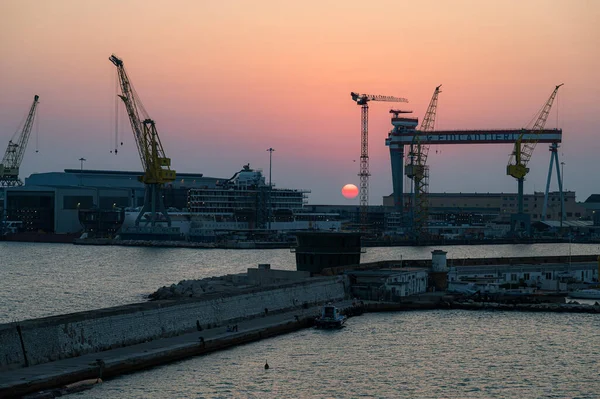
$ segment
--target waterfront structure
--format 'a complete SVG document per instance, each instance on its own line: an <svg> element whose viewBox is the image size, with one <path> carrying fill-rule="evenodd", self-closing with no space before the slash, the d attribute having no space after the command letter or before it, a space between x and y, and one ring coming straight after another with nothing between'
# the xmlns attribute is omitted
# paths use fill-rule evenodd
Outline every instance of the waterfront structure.
<svg viewBox="0 0 600 399"><path fill-rule="evenodd" d="M241 222L247 222L247 228L266 228L269 222L293 222L295 214L303 213L309 190L274 188L272 182L266 183L262 171L253 169L247 164L230 179L218 182L213 188L191 188L188 193L188 208L192 219L204 216L227 218Z"/></svg>
<svg viewBox="0 0 600 399"><path fill-rule="evenodd" d="M517 203L518 199L516 193L464 193L428 193L429 207L433 220L439 219L439 214L464 215L456 217L468 217L465 215L483 215L488 219L498 221L510 221L510 215L518 211ZM563 192L565 204L565 220L578 220L589 215L583 203L577 203L574 190ZM532 220L543 220L542 213L544 198L544 192L536 192L524 195L524 210L531 214ZM550 192L546 220L560 220L560 192ZM393 195L383 197L383 205L388 208L393 206ZM405 199L409 200L407 194Z"/></svg>
<svg viewBox="0 0 600 399"><path fill-rule="evenodd" d="M36 173L25 179L25 186L5 188L5 200L3 204L3 212L7 221L21 221L21 232L38 232L64 234L81 232L82 228L79 218L79 210L95 209L108 211L130 207L134 208L142 206L144 199L144 184L138 181L141 172L74 169L67 169L63 172ZM198 173L177 173L177 180L166 186L163 192L166 207L172 210L185 208L187 204L187 192L192 187L214 187L219 178L206 177Z"/></svg>
<svg viewBox="0 0 600 399"><path fill-rule="evenodd" d="M328 213L306 212L307 190L273 188L271 195L271 214L268 209L269 190L261 171L252 169L247 165L230 179L205 176L199 173L177 173L175 180L164 187L163 193L165 205L180 238L197 237L214 236L217 231L265 230L269 220L273 231L318 228L326 230L340 228L339 215ZM25 179L25 186L4 188L5 199L0 202L0 212L7 221L18 222L19 232L37 232L63 234L77 234L85 225L89 234L100 230L114 234L122 225L126 227L135 221L144 202L145 186L137 179L141 172L74 169L67 169L63 172L36 173Z"/></svg>
<svg viewBox="0 0 600 399"><path fill-rule="evenodd" d="M385 141L390 150L390 155L393 186L393 206L396 212L401 214L400 219L405 212L406 203L403 191L404 159L404 147L412 145L418 140L422 145L439 144L514 144L518 141L557 144L562 141L562 129L525 130L521 129L436 131L423 133L415 129L419 120L409 121L396 114L391 118L392 128Z"/></svg>
<svg viewBox="0 0 600 399"><path fill-rule="evenodd" d="M352 293L356 297L372 300L383 300L393 301L402 297L419 294L427 292L428 284L428 270L424 268L406 267L395 268L372 270L355 270L346 272L350 280Z"/></svg>
<svg viewBox="0 0 600 399"><path fill-rule="evenodd" d="M350 265L357 265L360 263L361 249L361 234L356 232L321 232L312 231L308 232L298 232L295 234L297 239L297 246L291 250L295 253L297 271L307 271L313 274L320 274L324 269Z"/></svg>
<svg viewBox="0 0 600 399"><path fill-rule="evenodd" d="M512 215L518 212L518 195L514 193L429 193L428 197L429 209L429 233L434 236L446 236L450 238L456 236L476 238L504 236L510 229L510 223ZM524 195L523 199L525 212L529 213L534 223L542 220L551 221L559 221L562 210L560 192L550 192L548 196L548 204L545 218L543 218L544 192L536 192L532 194ZM591 218L592 211L582 203L576 202L575 191L563 192L565 217L565 221L578 221L584 219ZM406 230L407 226L397 212L388 212L386 216L386 230L392 232L402 232ZM393 195L383 197L383 204L386 209L392 209L394 201ZM405 194L406 204L410 201L409 195Z"/></svg>
<svg viewBox="0 0 600 399"><path fill-rule="evenodd" d="M520 284L524 286L540 289L553 290L567 290L567 283L591 283L598 282L598 264L594 262L579 262L575 263L533 264L462 266L450 266L448 273L448 282L482 282L498 284Z"/></svg>
<svg viewBox="0 0 600 399"><path fill-rule="evenodd" d="M184 212L170 213L173 228L179 229L177 239L206 242L221 241L272 241L276 239L288 242L288 233L299 230L341 230L341 221L338 214L330 213L307 212L304 208L309 190L275 188L272 183L267 184L261 170L251 169L248 163L231 178L216 181L214 186L190 188L187 193L187 204ZM133 225L134 212L126 212L121 234L122 238L128 227Z"/></svg>

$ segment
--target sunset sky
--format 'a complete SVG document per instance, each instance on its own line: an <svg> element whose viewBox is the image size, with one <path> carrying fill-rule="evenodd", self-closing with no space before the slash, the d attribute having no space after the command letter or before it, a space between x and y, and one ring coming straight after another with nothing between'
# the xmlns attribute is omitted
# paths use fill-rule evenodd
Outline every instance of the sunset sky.
<svg viewBox="0 0 600 399"><path fill-rule="evenodd" d="M119 129L124 144L114 156L116 68L107 58L113 53L122 58L133 84L151 117L155 120L167 155L178 172L196 172L215 177L230 177L245 164L269 171L269 146L276 150L273 154L273 181L278 187L308 189L310 204L358 204L360 199L344 199L340 189L347 183L359 185L360 109L350 98L350 91L406 97L410 104L370 103L370 205L381 205L383 196L392 193L389 151L384 142L390 127L389 108L402 106L422 118L435 86L442 84L436 129L524 128L546 101L556 85L564 82L545 127L562 127L565 139L558 155L564 163L566 189L576 191L578 202L600 191L600 0L412 1L333 1L65 0L0 0L0 150L2 154L37 93L40 97L37 128L33 131L21 170L21 178L37 173L80 167L79 158L84 157L86 169L142 170L126 114L121 106ZM431 146L430 192L516 192L517 182L505 173L511 149L510 145ZM533 154L524 192L544 191L550 156L547 144L539 144Z"/></svg>

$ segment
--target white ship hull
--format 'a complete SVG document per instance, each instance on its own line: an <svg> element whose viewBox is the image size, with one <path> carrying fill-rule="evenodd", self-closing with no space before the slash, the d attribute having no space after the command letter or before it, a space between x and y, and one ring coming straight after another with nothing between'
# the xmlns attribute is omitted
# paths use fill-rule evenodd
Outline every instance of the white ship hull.
<svg viewBox="0 0 600 399"><path fill-rule="evenodd" d="M571 298L580 299L600 299L600 290L598 289L583 289L585 290L580 290L571 292L568 296Z"/></svg>
<svg viewBox="0 0 600 399"><path fill-rule="evenodd" d="M171 220L171 227L178 228L181 234L187 238L196 238L215 239L220 235L245 231L245 232L254 230L264 232L269 232L285 234L295 231L317 230L328 231L339 231L343 222L339 220L299 220L280 222L282 221L274 221L267 225L265 229L258 229L252 223L236 221L222 215L196 215L185 212L177 212L175 213L169 213ZM137 211L126 211L123 228L131 227L135 225L135 221L138 215ZM144 225L143 218L139 225ZM311 216L307 214L302 217Z"/></svg>

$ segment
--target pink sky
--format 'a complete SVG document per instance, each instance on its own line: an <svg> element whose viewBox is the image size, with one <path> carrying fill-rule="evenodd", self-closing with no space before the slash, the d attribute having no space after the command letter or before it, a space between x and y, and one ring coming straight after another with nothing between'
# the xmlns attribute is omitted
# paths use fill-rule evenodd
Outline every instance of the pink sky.
<svg viewBox="0 0 600 399"><path fill-rule="evenodd" d="M590 193L600 193L600 176L598 172L600 93L600 2L594 1L345 1L217 1L7 0L0 2L0 148L4 149L37 93L39 97L39 153L35 153L36 136L32 135L20 175L80 167L79 158L87 158L86 169L141 170L141 165L127 120L121 110L124 145L117 156L110 153L114 139L115 66L107 59L113 52L124 60L129 76L151 117L156 121L165 150L178 172L197 172L216 177L229 177L246 163L269 172L268 148L273 146L273 181L278 187L311 189L309 203L358 204L358 199L346 200L339 191L345 183L359 184L360 108L350 100L350 91L407 97L411 104L401 104L421 118L435 86L441 84L437 129L518 128L525 126L545 102L556 84L564 83L546 127L558 127L564 128L564 142L559 155L565 163L565 186L582 202ZM431 147L430 192L516 192L516 181L504 173L511 145ZM376 205L392 191L389 152L383 141L391 127L388 112L393 103L370 103L370 203ZM546 144L536 147L524 191L544 191L549 159Z"/></svg>

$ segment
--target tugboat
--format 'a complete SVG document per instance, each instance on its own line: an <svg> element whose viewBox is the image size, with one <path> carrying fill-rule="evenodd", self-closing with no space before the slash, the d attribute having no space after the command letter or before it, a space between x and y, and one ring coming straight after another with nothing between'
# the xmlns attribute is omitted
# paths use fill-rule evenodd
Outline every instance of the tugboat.
<svg viewBox="0 0 600 399"><path fill-rule="evenodd" d="M335 306L328 304L322 307L320 316L315 319L315 324L317 328L332 329L341 328L347 319L346 316L340 314L339 310Z"/></svg>

